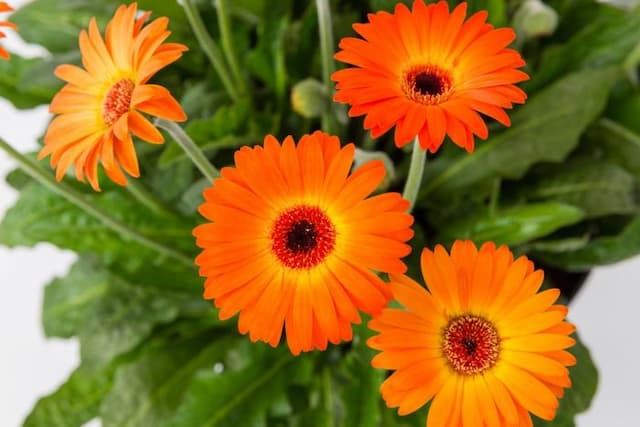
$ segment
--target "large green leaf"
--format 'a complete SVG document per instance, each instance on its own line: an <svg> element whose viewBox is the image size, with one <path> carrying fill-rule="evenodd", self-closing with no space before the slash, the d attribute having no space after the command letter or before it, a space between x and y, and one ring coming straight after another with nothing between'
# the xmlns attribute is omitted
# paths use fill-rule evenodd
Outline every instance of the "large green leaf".
<svg viewBox="0 0 640 427"><path fill-rule="evenodd" d="M525 85L525 90L531 91L536 90L561 75L578 70L592 68L600 68L613 65L621 65L640 40L640 8L627 12L608 5L591 5L585 7L599 7L599 12L577 34L564 44L555 46L546 50L542 58L540 66L531 82ZM582 98L571 98L571 102L579 104L576 100Z"/></svg>
<svg viewBox="0 0 640 427"><path fill-rule="evenodd" d="M98 371L88 371L82 367L74 371L65 383L53 393L39 400L24 422L24 427L79 427L98 415L100 403L109 390L112 384L113 368L109 367Z"/></svg>
<svg viewBox="0 0 640 427"><path fill-rule="evenodd" d="M123 259L131 263L150 262L154 264L162 264L165 260L158 257L156 253L147 248L126 240L99 221L58 195L39 184L33 183L24 188L17 203L7 211L5 218L0 224L0 243L11 247L21 245L31 246L43 241L47 241L60 247L78 252L89 252L100 254L108 261ZM92 203L137 231L186 252L196 251L191 234L191 225L172 217L156 215L140 204L131 200L119 192L106 192L100 194L92 193L85 196Z"/></svg>
<svg viewBox="0 0 640 427"><path fill-rule="evenodd" d="M309 354L297 358L290 355L287 350L275 351L268 349L261 357L254 360L243 368L236 371L225 371L218 373L210 370L201 372L196 376L182 405L175 416L166 426L179 427L199 426L204 427L230 427L234 426L267 427L268 408L278 399L284 398L289 383L296 378L297 370L306 370L312 359Z"/></svg>
<svg viewBox="0 0 640 427"><path fill-rule="evenodd" d="M432 193L443 195L455 192L494 177L519 178L534 164L546 161L558 162L564 159L576 145L580 136L584 130L603 110L608 96L612 81L618 73L615 69L587 70L571 74L548 87L533 97L513 114L513 126L505 131L480 144L473 154L461 153L452 161L448 159L440 160L448 162L448 166L435 176L427 174L421 193L422 198Z"/></svg>
<svg viewBox="0 0 640 427"><path fill-rule="evenodd" d="M601 153L608 159L618 164L636 176L640 176L640 134L635 131L616 121L607 118L603 118L591 126L587 134L588 138L585 147L591 149L596 155Z"/></svg>
<svg viewBox="0 0 640 427"><path fill-rule="evenodd" d="M89 368L94 369L103 366L111 361L114 357L132 350L150 334L155 326L172 321L179 315L181 305L185 300L184 295L161 293L148 288L128 284L119 279L115 278L111 281L109 292L93 306L89 315L85 316L85 320L79 332L82 362Z"/></svg>
<svg viewBox="0 0 640 427"><path fill-rule="evenodd" d="M63 278L56 279L46 287L43 312L43 323L46 335L67 337L78 334L80 339L82 363L88 369L98 369L110 362L114 357L132 350L148 336L156 325L166 323L176 318L187 299L187 295L131 283L100 266L95 261L88 258L81 258L72 268L69 274Z"/></svg>
<svg viewBox="0 0 640 427"><path fill-rule="evenodd" d="M100 409L101 418L104 427L140 427L151 426L156 427L162 425L173 416L191 382L193 376L198 370L206 368L212 369L214 364L222 362L226 353L232 348L236 337L226 338L210 330L190 332L186 323L184 334L170 334L154 343L148 344L144 352L135 360L118 368L112 389L105 398Z"/></svg>
<svg viewBox="0 0 640 427"><path fill-rule="evenodd" d="M579 271L588 270L595 266L610 264L624 260L640 253L640 218L636 216L618 235L601 237L594 239L582 248L573 251L569 251L561 253L550 253L540 252L537 256L546 262L571 271Z"/></svg>
<svg viewBox="0 0 640 427"><path fill-rule="evenodd" d="M30 108L43 104L49 103L54 94L61 87L61 82L42 72L45 69L51 69L43 59L38 58L26 59L12 53L11 61L0 61L0 98L4 98L11 102L15 107L23 109Z"/></svg>
<svg viewBox="0 0 640 427"><path fill-rule="evenodd" d="M101 269L88 259L82 259L73 265L67 276L55 279L45 287L42 321L45 334L50 337L71 337L79 332L87 315L97 303L109 292L110 276L105 270Z"/></svg>
<svg viewBox="0 0 640 427"><path fill-rule="evenodd" d="M542 177L532 186L527 189L526 193L529 199L543 199L565 203L581 208L587 217L593 217L616 214L625 214L632 213L636 208L634 197L634 177L617 165L600 160L590 159L577 159L561 166L555 166L550 170L546 170L542 173Z"/></svg>
<svg viewBox="0 0 640 427"><path fill-rule="evenodd" d="M572 387L565 391L565 395L560 401L560 405L555 419L550 422L544 422L540 420L535 420L535 425L541 427L551 426L554 427L576 427L575 416L580 413L588 409L595 394L598 383L598 372L591 357L589 351L576 336L577 344L569 350L577 359L577 364L570 368L570 377L572 381Z"/></svg>
<svg viewBox="0 0 640 427"><path fill-rule="evenodd" d="M635 88L633 92L625 91L623 96L611 103L607 111L607 116L619 123L628 128L636 134L640 134L640 122L637 117L640 117L640 88Z"/></svg>
<svg viewBox="0 0 640 427"><path fill-rule="evenodd" d="M492 241L498 244L516 245L549 234L562 227L577 223L585 217L582 210L573 206L557 202L547 202L514 206L492 214L487 212L476 215L451 223L441 230L441 238L445 243L458 239L470 239L479 244L488 241Z"/></svg>
<svg viewBox="0 0 640 427"><path fill-rule="evenodd" d="M53 0L35 0L22 7L13 14L11 18L20 28L20 36L27 42L43 46L53 53L71 51L78 45L78 36L81 30L87 27L91 18L96 17L101 25L105 23L107 19L113 12L115 8L107 3L93 0L67 0L63 1Z"/></svg>

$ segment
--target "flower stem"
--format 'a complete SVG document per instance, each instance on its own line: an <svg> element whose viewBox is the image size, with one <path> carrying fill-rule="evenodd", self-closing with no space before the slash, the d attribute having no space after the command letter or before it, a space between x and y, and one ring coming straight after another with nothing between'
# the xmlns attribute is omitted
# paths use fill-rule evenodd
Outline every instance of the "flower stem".
<svg viewBox="0 0 640 427"><path fill-rule="evenodd" d="M212 165L200 149L194 142L177 123L168 120L157 118L155 122L157 126L167 131L172 137L176 141L202 173L211 183L220 175L218 170Z"/></svg>
<svg viewBox="0 0 640 427"><path fill-rule="evenodd" d="M492 188L489 201L489 215L492 217L496 215L498 208L499 199L500 195L501 183L501 178L495 178L492 184Z"/></svg>
<svg viewBox="0 0 640 427"><path fill-rule="evenodd" d="M239 86L241 94L247 92L246 82L242 74L237 54L234 48L233 38L230 29L230 19L228 11L228 0L217 0L217 14L221 37L222 47L224 53L232 71L235 76L237 85Z"/></svg>
<svg viewBox="0 0 640 427"><path fill-rule="evenodd" d="M325 411L328 415L326 419L326 423L328 427L334 426L333 417L333 409L334 405L333 398L333 390L331 374L330 368L325 367L323 370L322 379L323 387L324 403L324 407Z"/></svg>
<svg viewBox="0 0 640 427"><path fill-rule="evenodd" d="M105 212L93 204L81 193L70 186L62 182L57 182L51 175L47 173L34 161L15 150L8 144L4 140L0 139L0 148L16 161L23 170L34 179L47 187L101 222L107 227L120 234L123 238L132 240L163 255L173 259L189 267L193 268L194 264L191 258L181 253L166 245L144 235L133 229L124 223Z"/></svg>
<svg viewBox="0 0 640 427"><path fill-rule="evenodd" d="M419 190L422 180L426 158L426 150L421 147L419 141L419 137L415 136L409 170L403 193L403 197L410 202L409 212L413 209Z"/></svg>
<svg viewBox="0 0 640 427"><path fill-rule="evenodd" d="M197 9L191 0L183 0L183 5L185 12L198 41L220 78L224 86L230 97L236 101L240 99L240 94L237 90L230 76L222 54L207 30Z"/></svg>
<svg viewBox="0 0 640 427"><path fill-rule="evenodd" d="M323 76L327 97L332 97L333 91L333 84L331 80L331 76L335 70L335 64L333 59L334 47L334 41L333 37L331 12L328 0L316 0L316 5L320 37L320 42ZM333 122L331 114L332 102L328 102L325 110L322 116L322 128L330 134L332 130Z"/></svg>
<svg viewBox="0 0 640 427"><path fill-rule="evenodd" d="M126 188L133 197L153 211L159 214L169 216L175 216L175 213L170 210L155 196L137 180L132 179L128 181Z"/></svg>

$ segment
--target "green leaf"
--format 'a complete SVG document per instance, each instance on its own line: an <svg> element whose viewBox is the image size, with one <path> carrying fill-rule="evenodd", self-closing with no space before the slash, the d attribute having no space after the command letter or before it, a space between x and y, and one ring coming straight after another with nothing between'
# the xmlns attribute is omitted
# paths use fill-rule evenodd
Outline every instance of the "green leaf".
<svg viewBox="0 0 640 427"><path fill-rule="evenodd" d="M616 65L621 65L637 44L640 37L640 8L627 12L608 5L600 5L600 12L585 25L581 31L564 44L552 47L546 50L542 58L540 66L531 82L524 85L526 91L535 91L560 75L583 69L600 68ZM572 98L567 100L577 104L575 100L580 98Z"/></svg>
<svg viewBox="0 0 640 427"><path fill-rule="evenodd" d="M544 171L540 180L527 189L526 193L531 200L545 199L551 201L563 202L581 208L587 217L595 217L616 214L627 214L635 211L634 188L634 177L623 169L614 164L593 159L575 159L559 167L554 165L553 169Z"/></svg>
<svg viewBox="0 0 640 427"><path fill-rule="evenodd" d="M73 265L67 276L55 279L45 287L42 321L46 336L68 338L78 333L87 315L92 309L109 291L109 274L88 259L83 258Z"/></svg>
<svg viewBox="0 0 640 427"><path fill-rule="evenodd" d="M616 121L607 118L603 118L591 126L587 134L587 141L584 145L595 153L617 163L636 176L640 176L640 134L635 131Z"/></svg>
<svg viewBox="0 0 640 427"><path fill-rule="evenodd" d="M598 381L598 372L588 350L576 335L576 345L568 350L577 358L577 364L570 368L570 377L573 385L566 391L565 395L560 401L560 405L555 419L550 422L546 422L536 419L534 425L541 427L575 427L575 416L583 412L588 409L597 389Z"/></svg>
<svg viewBox="0 0 640 427"><path fill-rule="evenodd" d="M20 168L16 168L10 172L6 175L5 180L9 186L18 191L21 191L28 183L32 182L32 178L28 175Z"/></svg>
<svg viewBox="0 0 640 427"><path fill-rule="evenodd" d="M595 266L615 263L627 259L640 253L640 218L636 217L618 235L601 237L594 239L585 246L579 249L562 253L549 253L541 252L535 255L546 262L571 271L581 271L588 270Z"/></svg>
<svg viewBox="0 0 640 427"><path fill-rule="evenodd" d="M35 0L18 9L11 17L11 21L18 24L20 36L27 42L43 46L52 53L65 52L76 48L78 44L78 36L81 30L88 27L89 22L92 17L96 17L101 27L116 8L104 2L99 2L91 0L67 0L63 2L56 0Z"/></svg>
<svg viewBox="0 0 640 427"><path fill-rule="evenodd" d="M289 383L296 378L296 371L308 369L307 365L311 363L311 356L292 357L286 350L275 352L269 348L262 357L257 358L240 370L217 373L213 371L203 371L196 376L182 405L173 419L166 424L167 427L197 426L206 427L246 426L250 427L267 426L268 409L279 398L285 394Z"/></svg>
<svg viewBox="0 0 640 427"><path fill-rule="evenodd" d="M90 372L81 367L74 371L66 382L52 394L39 400L24 422L24 427L79 427L97 416L100 403L109 390L112 384L113 368L109 367L99 371Z"/></svg>
<svg viewBox="0 0 640 427"><path fill-rule="evenodd" d="M5 218L0 224L0 243L11 247L21 245L31 246L43 241L49 242L59 247L80 252L90 252L102 255L107 262L122 260L132 263L149 262L156 265L162 264L164 260L158 257L156 253L136 243L127 241L102 223L41 185L33 183L24 188L17 203L7 211ZM162 216L152 213L138 203L129 199L119 192L112 191L99 194L92 193L85 196L92 203L141 233L171 245L186 252L196 251L191 234L191 225L175 218Z"/></svg>
<svg viewBox="0 0 640 427"><path fill-rule="evenodd" d="M258 78L275 94L276 104L281 106L285 101L287 89L287 84L289 79L286 66L286 36L291 24L291 0L270 3L266 9L264 19L258 24L258 42L256 48L247 54L246 60L249 71Z"/></svg>
<svg viewBox="0 0 640 427"><path fill-rule="evenodd" d="M79 332L82 362L89 368L94 369L99 368L110 362L117 356L133 349L152 333L153 328L160 324L168 323L178 317L181 305L185 300L185 296L168 293L161 293L149 288L126 283L120 279L113 277L110 284L109 292L94 305L82 326Z"/></svg>
<svg viewBox="0 0 640 427"><path fill-rule="evenodd" d="M572 74L558 81L533 97L513 114L513 126L504 132L491 137L489 141L480 144L473 154L459 153L457 158L452 161L447 159L435 160L434 164L444 160L451 163L436 176L427 174L420 197L424 198L431 193L442 195L450 194L491 178L502 177L513 179L520 178L534 164L546 161L561 162L577 144L580 136L584 130L603 110L609 93L611 82L618 72L608 68L607 70L588 70Z"/></svg>
<svg viewBox="0 0 640 427"><path fill-rule="evenodd" d="M384 371L371 367L371 360L377 353L365 344L366 339L373 334L363 323L361 326L354 327L355 336L352 349L341 361L338 380L343 385L339 388L342 406L341 411L344 415L341 425L345 427L365 427L378 425L380 421L380 410L379 403L381 399L379 389L384 377Z"/></svg>
<svg viewBox="0 0 640 427"><path fill-rule="evenodd" d="M625 96L610 103L607 114L611 119L632 131L636 134L640 134L640 124L638 120L640 116L640 91L636 89L635 91L630 93L626 91Z"/></svg>
<svg viewBox="0 0 640 427"><path fill-rule="evenodd" d="M228 106L222 106L217 109L214 115L206 119L192 119L185 128L185 131L200 148L209 155L213 155L219 149L239 147L255 140L255 138L246 136L247 121L249 116L249 106L245 102ZM159 166L166 167L177 161L185 159L186 155L177 143L167 145L159 161Z"/></svg>
<svg viewBox="0 0 640 427"><path fill-rule="evenodd" d="M101 417L104 427L141 427L162 425L173 416L191 382L193 376L199 369L210 368L222 361L226 352L232 347L235 337L229 338L219 336L211 330L198 330L193 333L189 330L189 324L185 324L183 335L174 333L159 339L154 343L150 343L140 357L130 363L120 366L116 373L112 389L105 398L100 409Z"/></svg>
<svg viewBox="0 0 640 427"><path fill-rule="evenodd" d="M61 82L54 78L53 79L48 76L43 76L41 71L45 64L43 60L39 58L26 59L12 53L11 61L0 61L0 98L4 98L11 102L16 108L24 109L36 107L36 106L49 103L54 94L61 87Z"/></svg>
<svg viewBox="0 0 640 427"><path fill-rule="evenodd" d="M584 213L580 209L570 205L554 202L522 205L513 207L502 210L494 215L487 213L469 217L451 224L442 230L441 239L446 242L458 239L470 239L479 244L490 241L500 244L514 245L526 242L545 235L565 226L577 223L584 218Z"/></svg>
<svg viewBox="0 0 640 427"><path fill-rule="evenodd" d="M131 283L100 266L95 260L84 257L75 263L66 277L54 280L45 290L43 314L43 325L47 336L69 337L78 334L80 339L82 364L88 369L98 369L110 362L117 356L133 349L150 335L155 326L172 321L177 317L183 304L189 299L186 295L159 290L157 288Z"/></svg>

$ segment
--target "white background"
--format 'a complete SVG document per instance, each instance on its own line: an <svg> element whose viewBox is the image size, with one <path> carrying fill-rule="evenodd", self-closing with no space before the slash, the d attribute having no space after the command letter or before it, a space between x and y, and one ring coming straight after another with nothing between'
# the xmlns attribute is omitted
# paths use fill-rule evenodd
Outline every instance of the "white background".
<svg viewBox="0 0 640 427"><path fill-rule="evenodd" d="M78 362L78 346L75 340L45 340L40 323L40 314L44 285L55 275L64 275L75 258L72 253L61 251L47 244L41 244L34 248L8 249L0 246L0 417L0 427L19 426L39 396L54 391ZM640 272L640 257L618 265L595 270L580 294L571 306L570 319L575 323L584 341L590 348L600 371L600 387L589 411L578 418L578 427L601 427L606 425L618 427L632 427L640 425L637 413L640 378L640 342L636 312L640 299L640 286L637 279ZM22 152L36 150L36 137L43 133L48 119L47 109L43 107L29 111L17 111L8 103L0 98L0 136ZM0 180L0 218L16 199L16 193ZM3 44L21 52L35 53L10 34ZM0 151L0 179L15 166L5 153ZM25 1L13 0L14 6Z"/></svg>

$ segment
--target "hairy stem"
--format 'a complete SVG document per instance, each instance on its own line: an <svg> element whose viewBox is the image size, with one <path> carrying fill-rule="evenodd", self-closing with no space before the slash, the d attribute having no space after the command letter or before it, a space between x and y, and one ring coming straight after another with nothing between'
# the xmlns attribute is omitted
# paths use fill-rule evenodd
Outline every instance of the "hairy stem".
<svg viewBox="0 0 640 427"><path fill-rule="evenodd" d="M228 11L228 0L217 0L217 16L220 29L222 46L223 51L231 69L241 93L246 93L247 89L246 82L243 76L236 51L234 45L232 34L230 28L230 19Z"/></svg>
<svg viewBox="0 0 640 427"><path fill-rule="evenodd" d="M196 166L208 180L212 183L214 179L220 175L218 170L212 165L200 149L178 124L172 121L158 118L155 122L157 126L167 131L180 146Z"/></svg>
<svg viewBox="0 0 640 427"><path fill-rule="evenodd" d="M409 212L413 209L419 190L422 180L426 158L426 150L421 147L420 145L418 136L416 136L414 141L413 148L409 170L403 193L403 197L410 202Z"/></svg>
<svg viewBox="0 0 640 427"><path fill-rule="evenodd" d="M316 5L320 37L320 43L322 63L323 77L327 96L331 97L333 93L333 84L331 80L331 76L335 70L335 64L333 59L334 49L334 42L332 28L332 22L330 6L328 0L316 0ZM331 133L333 125L332 112L332 103L328 102L325 110L322 116L322 129Z"/></svg>
<svg viewBox="0 0 640 427"><path fill-rule="evenodd" d="M134 241L165 256L173 259L189 267L195 267L191 258L164 244L142 234L93 204L87 199L85 195L66 184L61 182L57 182L54 177L47 173L34 161L13 149L13 148L0 138L0 149L4 150L10 157L14 159L23 170L34 179L101 222L107 227L119 234L124 238Z"/></svg>
<svg viewBox="0 0 640 427"><path fill-rule="evenodd" d="M223 57L222 53L209 34L196 7L191 0L183 0L183 6L188 19L196 37L206 55L219 76L229 96L236 101L240 99L240 94L231 78Z"/></svg>

